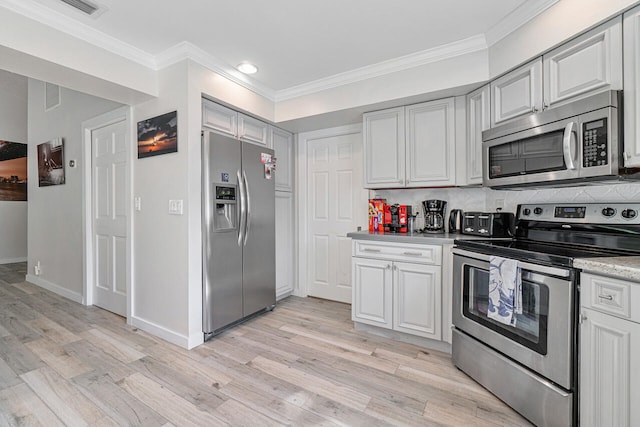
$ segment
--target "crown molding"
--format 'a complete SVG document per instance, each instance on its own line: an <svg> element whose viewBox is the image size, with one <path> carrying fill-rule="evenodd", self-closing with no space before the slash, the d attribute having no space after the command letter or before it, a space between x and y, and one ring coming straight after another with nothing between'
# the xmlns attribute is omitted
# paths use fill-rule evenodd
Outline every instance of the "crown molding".
<svg viewBox="0 0 640 427"><path fill-rule="evenodd" d="M0 6L47 26L106 50L114 54L125 58L151 69L155 69L155 57L151 54L108 35L61 13L55 10L31 1L25 0L0 0Z"/></svg>
<svg viewBox="0 0 640 427"><path fill-rule="evenodd" d="M492 46L518 29L534 18L553 6L561 0L527 0L520 6L507 15L485 33L488 46Z"/></svg>
<svg viewBox="0 0 640 427"><path fill-rule="evenodd" d="M451 43L367 66L356 69L282 90L276 92L275 102L282 101L349 84L421 66L470 53L484 50L488 48L484 35L481 34Z"/></svg>
<svg viewBox="0 0 640 427"><path fill-rule="evenodd" d="M485 50L558 2L560 0L527 0L484 34L480 34L466 39L356 69L277 91L239 72L234 68L189 42L182 42L156 55L149 53L117 39L50 8L30 0L0 0L0 6L76 38L153 70L160 70L185 59L189 59L258 94L274 102L282 101L405 70L444 60L466 54Z"/></svg>
<svg viewBox="0 0 640 427"><path fill-rule="evenodd" d="M155 69L160 70L174 64L187 59L191 60L217 73L239 85L256 93L274 102L276 92L272 89L249 77L211 55L195 45L186 41L177 44L172 47L167 49L159 54L155 58Z"/></svg>

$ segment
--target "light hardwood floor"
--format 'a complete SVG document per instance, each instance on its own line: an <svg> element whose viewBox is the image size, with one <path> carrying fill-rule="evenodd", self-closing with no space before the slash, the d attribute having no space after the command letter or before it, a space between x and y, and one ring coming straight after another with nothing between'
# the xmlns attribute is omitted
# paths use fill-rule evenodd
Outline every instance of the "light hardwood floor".
<svg viewBox="0 0 640 427"><path fill-rule="evenodd" d="M392 425L523 426L529 423L454 367L448 355L355 331L350 318L350 306L322 300L291 297L279 302L275 310L245 323L190 351L184 350L127 325L123 318L94 307L84 307L24 281L25 264L0 265L0 425L70 425L212 426L333 425L366 426Z"/></svg>

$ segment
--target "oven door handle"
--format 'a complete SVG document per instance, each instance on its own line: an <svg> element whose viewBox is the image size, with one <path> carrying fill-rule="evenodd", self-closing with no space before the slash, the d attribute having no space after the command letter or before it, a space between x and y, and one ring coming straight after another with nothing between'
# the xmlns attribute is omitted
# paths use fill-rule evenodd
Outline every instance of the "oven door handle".
<svg viewBox="0 0 640 427"><path fill-rule="evenodd" d="M521 269L537 273L561 277L570 277L571 274L570 270L565 269L534 264L522 261L518 261L518 264ZM490 255L474 252L458 248L452 248L452 254L463 256L477 260L489 262L490 259Z"/></svg>

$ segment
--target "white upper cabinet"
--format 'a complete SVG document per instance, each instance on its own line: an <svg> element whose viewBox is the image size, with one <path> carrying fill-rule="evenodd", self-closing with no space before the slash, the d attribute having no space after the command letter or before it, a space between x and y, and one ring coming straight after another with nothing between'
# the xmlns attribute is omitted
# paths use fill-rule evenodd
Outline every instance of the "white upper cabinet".
<svg viewBox="0 0 640 427"><path fill-rule="evenodd" d="M542 110L542 58L537 59L518 68L491 82L490 86L491 90L491 127L495 126L515 118Z"/></svg>
<svg viewBox="0 0 640 427"><path fill-rule="evenodd" d="M581 97L585 97L601 91L622 89L622 17L617 17L545 54L542 58L538 58L506 74L491 82L491 123L492 127L522 116L558 106Z"/></svg>
<svg viewBox="0 0 640 427"><path fill-rule="evenodd" d="M364 184L365 188L386 188L403 187L405 183L405 125L404 106L390 109L363 114L363 134L365 175Z"/></svg>
<svg viewBox="0 0 640 427"><path fill-rule="evenodd" d="M238 113L238 138L241 140L251 142L259 145L270 146L270 129L269 125L259 120L241 113Z"/></svg>
<svg viewBox="0 0 640 427"><path fill-rule="evenodd" d="M215 132L234 137L237 137L238 125L238 115L237 111L231 109L207 100L203 100L202 108L203 118L203 126L210 129Z"/></svg>
<svg viewBox="0 0 640 427"><path fill-rule="evenodd" d="M467 125L466 148L466 158L467 184L482 184L483 173L482 162L482 131L487 130L490 126L490 93L489 84L467 95L466 102Z"/></svg>
<svg viewBox="0 0 640 427"><path fill-rule="evenodd" d="M268 124L257 119L206 99L203 99L202 106L202 122L204 127L218 133L259 145L271 147L271 136L270 127Z"/></svg>
<svg viewBox="0 0 640 427"><path fill-rule="evenodd" d="M270 139L275 152L276 162L275 187L277 191L285 191L289 192L293 191L293 135L286 131L271 126L270 131L271 134Z"/></svg>
<svg viewBox="0 0 640 427"><path fill-rule="evenodd" d="M363 114L363 128L365 168L365 188L391 188L448 186L456 184L455 163L455 106L454 97L404 107L400 107Z"/></svg>
<svg viewBox="0 0 640 427"><path fill-rule="evenodd" d="M622 89L622 30L621 17L618 17L574 39L551 51L543 56L544 78L544 108L551 108L572 98L605 90Z"/></svg>
<svg viewBox="0 0 640 427"><path fill-rule="evenodd" d="M455 107L453 98L449 98L405 107L406 129L406 187L442 186L455 185Z"/></svg>
<svg viewBox="0 0 640 427"><path fill-rule="evenodd" d="M640 6L631 10L624 15L624 107L624 167L636 167L640 166Z"/></svg>

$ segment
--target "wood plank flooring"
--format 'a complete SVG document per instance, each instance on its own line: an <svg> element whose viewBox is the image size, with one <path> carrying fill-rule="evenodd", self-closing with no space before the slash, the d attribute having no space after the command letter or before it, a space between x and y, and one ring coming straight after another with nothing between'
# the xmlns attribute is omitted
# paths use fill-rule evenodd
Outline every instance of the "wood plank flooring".
<svg viewBox="0 0 640 427"><path fill-rule="evenodd" d="M290 297L278 303L275 310L228 331L190 352L126 325L123 318L94 307L84 307L24 281L26 265L20 263L0 265L0 426L38 425L49 426L216 426L220 425L245 426L386 426L529 426L528 422L453 366L449 355L355 331L350 318L350 306L318 299Z"/></svg>

